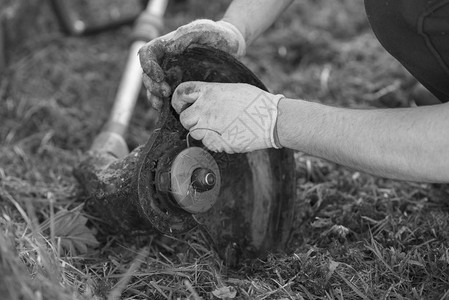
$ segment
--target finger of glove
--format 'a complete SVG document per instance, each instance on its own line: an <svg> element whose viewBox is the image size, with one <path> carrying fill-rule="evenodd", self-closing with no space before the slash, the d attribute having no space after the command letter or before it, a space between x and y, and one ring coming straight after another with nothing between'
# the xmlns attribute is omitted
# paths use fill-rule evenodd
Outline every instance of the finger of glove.
<svg viewBox="0 0 449 300"><path fill-rule="evenodd" d="M149 76L144 73L142 76L142 80L144 85L149 92L160 98L162 97L166 97L170 96L171 92L171 88L170 87L165 81L163 82L156 82L152 80Z"/></svg>
<svg viewBox="0 0 449 300"><path fill-rule="evenodd" d="M147 90L147 98L149 101L152 107L157 110L161 110L163 104L163 100L155 95L156 94L152 94L151 92Z"/></svg>
<svg viewBox="0 0 449 300"><path fill-rule="evenodd" d="M215 31L208 31L199 36L196 42L199 44L206 45L213 47L232 54L236 53L238 49L238 42L234 40L231 36L223 32Z"/></svg>
<svg viewBox="0 0 449 300"><path fill-rule="evenodd" d="M223 51L234 54L238 50L238 45L235 41L233 44L230 40L230 37L225 36L223 33L216 31L200 30L191 32L178 36L167 44L166 46L169 52L174 53L179 53L185 50L189 46L193 44L198 44L205 45L222 50Z"/></svg>
<svg viewBox="0 0 449 300"><path fill-rule="evenodd" d="M193 106L190 107L181 112L180 117L180 121L184 128L188 130L196 125L199 121L200 114L197 108Z"/></svg>
<svg viewBox="0 0 449 300"><path fill-rule="evenodd" d="M145 74L147 74L153 81L160 82L164 81L164 73L162 69L159 64L162 58L166 51L166 42L160 39L155 39L142 47L139 51L140 64Z"/></svg>
<svg viewBox="0 0 449 300"><path fill-rule="evenodd" d="M205 33L210 30L211 25L197 24L192 26L188 24L184 26L179 27L174 33L171 40L167 42L167 48L170 53L179 53L185 50L189 46L194 43L198 43L198 42Z"/></svg>
<svg viewBox="0 0 449 300"><path fill-rule="evenodd" d="M179 85L174 92L172 98L172 106L179 115L183 111L193 103L200 97L200 86L195 82L184 82Z"/></svg>
<svg viewBox="0 0 449 300"><path fill-rule="evenodd" d="M211 139L207 139L206 137L202 140L202 144L209 150L215 152L221 152L217 146L218 146L215 140Z"/></svg>
<svg viewBox="0 0 449 300"><path fill-rule="evenodd" d="M190 131L190 136L196 140L202 140L206 135L208 131L209 130L205 129L198 124L197 125L191 128Z"/></svg>
<svg viewBox="0 0 449 300"><path fill-rule="evenodd" d="M231 154L235 153L234 149L227 143L224 140L219 134L213 131L208 131L202 140L203 145L206 147L210 150L216 152L225 152L229 154Z"/></svg>

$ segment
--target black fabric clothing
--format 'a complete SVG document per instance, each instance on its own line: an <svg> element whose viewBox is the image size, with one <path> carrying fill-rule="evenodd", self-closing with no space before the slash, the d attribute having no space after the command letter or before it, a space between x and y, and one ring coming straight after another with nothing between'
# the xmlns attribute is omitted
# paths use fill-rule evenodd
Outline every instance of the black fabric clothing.
<svg viewBox="0 0 449 300"><path fill-rule="evenodd" d="M407 68L411 74L415 77L442 102L449 102L449 0L365 0L365 7L370 24L375 34L385 49Z"/></svg>

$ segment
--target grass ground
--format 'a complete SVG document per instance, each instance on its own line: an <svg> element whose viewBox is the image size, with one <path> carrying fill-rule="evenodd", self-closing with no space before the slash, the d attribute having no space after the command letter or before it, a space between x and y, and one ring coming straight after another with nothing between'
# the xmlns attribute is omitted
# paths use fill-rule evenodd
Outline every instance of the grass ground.
<svg viewBox="0 0 449 300"><path fill-rule="evenodd" d="M296 168L298 178L294 228L288 251L271 255L265 260L248 260L238 269L230 271L195 231L181 237L146 236L136 237L105 234L95 221L88 221L81 209L84 198L71 172L107 117L127 54L130 31L128 27L91 37L74 38L62 35L46 1L28 1L25 9L15 2L7 1L1 15L17 28L9 31L8 67L0 81L0 291L1 299L218 299L424 299L449 299L449 192L445 187L380 179L298 153ZM308 0L295 3L267 33L252 45L244 61L272 91L294 97L336 105L356 107L407 106L413 80L401 66L383 50L369 29L361 0ZM219 17L228 2L207 3L191 0L170 8L166 21L168 30L199 17ZM148 117L149 108L142 94L128 139L130 144L140 144L146 140L151 123ZM27 27L12 17L26 10Z"/></svg>

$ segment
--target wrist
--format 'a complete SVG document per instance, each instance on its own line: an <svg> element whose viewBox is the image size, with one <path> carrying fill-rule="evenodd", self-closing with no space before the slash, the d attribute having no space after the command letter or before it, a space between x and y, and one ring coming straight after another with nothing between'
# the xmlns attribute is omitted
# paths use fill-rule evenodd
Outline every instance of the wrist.
<svg viewBox="0 0 449 300"><path fill-rule="evenodd" d="M274 148L278 149L283 148L282 144L280 142L279 138L277 122L276 121L274 128L273 136L274 140L274 144L275 146Z"/></svg>
<svg viewBox="0 0 449 300"><path fill-rule="evenodd" d="M303 100L286 98L282 98L278 104L278 116L276 124L277 136L279 140L279 145L282 147L298 150L303 152L307 152L307 134L308 128L311 124L309 122L305 122L308 114L314 114L309 109L309 102ZM299 139L300 143L297 142Z"/></svg>
<svg viewBox="0 0 449 300"><path fill-rule="evenodd" d="M281 129L282 125L280 123L282 122L281 117L285 108L286 102L287 102L287 98L283 97L285 98L280 99L277 105L277 116L275 125L274 130L274 137L276 145L280 148L286 147L285 140L281 140Z"/></svg>
<svg viewBox="0 0 449 300"><path fill-rule="evenodd" d="M281 94L276 94L272 99L275 109L273 112L273 124L272 126L270 138L271 146L276 149L279 149L283 147L281 143L280 142L278 132L278 125L277 125L280 113L279 112L279 104L284 98L285 100L285 96Z"/></svg>

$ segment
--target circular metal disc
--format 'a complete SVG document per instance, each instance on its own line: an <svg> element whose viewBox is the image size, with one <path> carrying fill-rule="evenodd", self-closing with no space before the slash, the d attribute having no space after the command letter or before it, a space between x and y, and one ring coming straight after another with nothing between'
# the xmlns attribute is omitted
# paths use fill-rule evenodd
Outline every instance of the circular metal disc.
<svg viewBox="0 0 449 300"><path fill-rule="evenodd" d="M218 198L221 182L220 172L217 164L210 153L198 147L192 147L185 149L176 156L171 166L171 194L181 208L193 214L206 212L208 210L214 205ZM210 170L215 176L215 185L209 190L201 192L196 190L192 184L192 175L195 170L200 168Z"/></svg>

